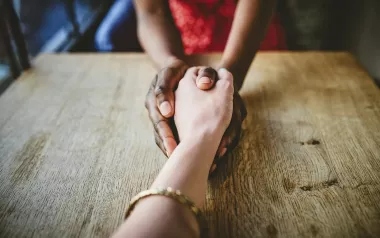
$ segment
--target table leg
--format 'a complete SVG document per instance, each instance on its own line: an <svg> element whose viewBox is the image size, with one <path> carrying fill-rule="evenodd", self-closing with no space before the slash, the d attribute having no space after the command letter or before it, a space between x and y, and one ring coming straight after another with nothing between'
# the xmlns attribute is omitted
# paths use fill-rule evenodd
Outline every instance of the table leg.
<svg viewBox="0 0 380 238"><path fill-rule="evenodd" d="M14 54L11 39L10 33L9 33L6 20L5 12L5 8L1 8L3 9L0 9L0 30L2 39L9 63L12 75L12 76L15 80L21 73L18 66L17 59Z"/></svg>
<svg viewBox="0 0 380 238"><path fill-rule="evenodd" d="M29 56L27 48L21 28L20 24L19 19L15 11L13 6L12 1L5 1L5 8L7 12L8 16L8 22L11 33L13 35L14 39L17 49L20 63L23 70L29 69L31 67L29 59Z"/></svg>

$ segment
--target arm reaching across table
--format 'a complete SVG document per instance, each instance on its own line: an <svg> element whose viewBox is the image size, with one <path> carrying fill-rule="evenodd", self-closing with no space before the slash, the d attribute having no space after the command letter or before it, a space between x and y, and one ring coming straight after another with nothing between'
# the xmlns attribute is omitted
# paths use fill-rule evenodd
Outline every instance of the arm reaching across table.
<svg viewBox="0 0 380 238"><path fill-rule="evenodd" d="M233 107L233 78L231 73L224 69L218 71L219 80L215 82L215 86L207 91L200 90L196 85L202 82L198 76L199 67L193 67L188 70L181 81L175 94L176 98L176 107L175 122L177 126L180 142L152 185L152 189L159 188L170 188L178 190L192 200L196 207L202 207L205 198L209 171L223 135L231 120ZM197 221L188 207L181 204L174 199L161 195L147 197L138 202L130 217L125 221L113 237L199 237L200 231Z"/></svg>
<svg viewBox="0 0 380 238"><path fill-rule="evenodd" d="M146 98L145 104L154 128L154 134L156 143L165 155L169 156L177 146L177 142L173 133L176 129L170 121L175 113L174 91L189 66L184 57L184 48L181 37L181 33L174 20L168 0L134 0L138 23L138 35L140 43L146 52L153 60L159 71L153 80ZM238 80L234 85L239 89L266 31L267 26L275 5L273 0L242 0L238 2L233 24L223 56L219 66L230 70ZM221 142L216 158L221 157L236 146L239 141L242 123L246 116L246 108L236 89L234 97L234 110L231 123ZM198 31L198 35L203 33Z"/></svg>

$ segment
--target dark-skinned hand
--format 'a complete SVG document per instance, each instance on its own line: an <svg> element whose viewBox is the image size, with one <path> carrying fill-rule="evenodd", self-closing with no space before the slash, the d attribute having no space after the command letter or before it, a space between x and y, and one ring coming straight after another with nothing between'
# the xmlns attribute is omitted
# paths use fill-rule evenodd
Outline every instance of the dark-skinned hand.
<svg viewBox="0 0 380 238"><path fill-rule="evenodd" d="M148 110L149 116L154 128L155 142L168 158L177 146L176 129L172 119L174 114L174 102L175 104L174 92L189 66L183 61L176 59L171 62L156 75L152 82L145 100L145 106ZM227 151L231 151L237 145L240 138L241 127L242 123L245 118L247 113L243 101L237 91L234 92L234 105L232 118L229 126L225 133L221 142L216 156L216 160L225 155ZM212 67L200 67L199 73L197 79L197 85L200 89L205 90L211 89L217 79L217 73ZM216 165L211 166L211 172L216 169Z"/></svg>

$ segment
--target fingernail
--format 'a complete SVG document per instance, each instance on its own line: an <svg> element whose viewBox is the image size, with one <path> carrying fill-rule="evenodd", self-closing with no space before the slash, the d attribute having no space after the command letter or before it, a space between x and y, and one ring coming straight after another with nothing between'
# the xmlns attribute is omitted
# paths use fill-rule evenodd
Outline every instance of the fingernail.
<svg viewBox="0 0 380 238"><path fill-rule="evenodd" d="M169 103L170 102L164 101L165 102L161 103L159 108L162 115L164 116L168 116L171 112L171 107Z"/></svg>
<svg viewBox="0 0 380 238"><path fill-rule="evenodd" d="M227 148L223 148L220 153L219 156L219 157L223 157L225 154L227 150Z"/></svg>
<svg viewBox="0 0 380 238"><path fill-rule="evenodd" d="M210 169L210 173L212 173L216 168L216 164L213 164Z"/></svg>
<svg viewBox="0 0 380 238"><path fill-rule="evenodd" d="M198 81L199 83L204 84L210 84L211 83L211 79L209 77L203 76L205 77L201 77Z"/></svg>
<svg viewBox="0 0 380 238"><path fill-rule="evenodd" d="M217 71L222 72L226 72L229 71L225 68L221 68Z"/></svg>

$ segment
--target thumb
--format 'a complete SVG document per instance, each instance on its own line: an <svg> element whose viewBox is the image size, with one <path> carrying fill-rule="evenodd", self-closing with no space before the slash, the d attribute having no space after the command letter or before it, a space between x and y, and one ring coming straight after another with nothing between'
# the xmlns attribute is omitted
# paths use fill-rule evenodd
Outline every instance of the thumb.
<svg viewBox="0 0 380 238"><path fill-rule="evenodd" d="M227 69L223 68L222 68L218 70L218 77L219 79L217 83L216 84L216 88L222 90L222 91L226 90L226 92L233 94L234 90L234 84L233 86L234 81L233 76Z"/></svg>
<svg viewBox="0 0 380 238"><path fill-rule="evenodd" d="M201 68L198 73L198 75L196 79L196 84L199 89L204 90L208 90L212 88L215 84L218 78L217 73L213 68L209 67L201 67Z"/></svg>
<svg viewBox="0 0 380 238"><path fill-rule="evenodd" d="M174 89L176 88L184 73L185 67L180 67L172 66L174 67L169 67L162 70L156 75L156 82L154 86L154 92L156 99L157 106L162 116L166 118L171 118L174 114Z"/></svg>
<svg viewBox="0 0 380 238"><path fill-rule="evenodd" d="M172 117L174 114L174 95L173 90L170 84L170 80L173 80L170 78L159 78L157 83L154 87L154 92L156 99L157 107L160 111L161 115L167 118Z"/></svg>

